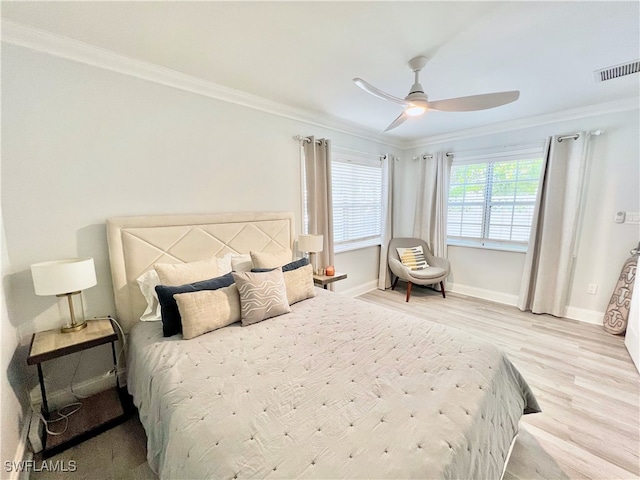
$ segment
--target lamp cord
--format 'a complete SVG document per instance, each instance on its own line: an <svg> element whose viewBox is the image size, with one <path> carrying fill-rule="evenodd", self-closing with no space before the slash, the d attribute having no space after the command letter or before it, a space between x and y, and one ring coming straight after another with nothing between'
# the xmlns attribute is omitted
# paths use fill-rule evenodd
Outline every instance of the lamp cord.
<svg viewBox="0 0 640 480"><path fill-rule="evenodd" d="M74 402L60 408L55 412L58 416L58 418L51 420L47 420L41 412L39 411L32 405L31 406L33 412L43 423L47 434L55 436L64 434L67 430L69 425L69 417L80 410L83 405L79 402ZM54 432L49 429L49 424L55 423L60 421L65 420L65 425L64 429L60 432ZM70 412L66 413L61 413L65 409L69 408L74 407Z"/></svg>

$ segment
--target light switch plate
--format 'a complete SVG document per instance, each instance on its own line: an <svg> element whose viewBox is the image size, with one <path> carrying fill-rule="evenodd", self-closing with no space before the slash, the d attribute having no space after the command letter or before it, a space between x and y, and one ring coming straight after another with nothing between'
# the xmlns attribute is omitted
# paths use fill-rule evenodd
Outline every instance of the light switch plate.
<svg viewBox="0 0 640 480"><path fill-rule="evenodd" d="M626 212L626 214L625 223L634 224L640 224L640 212Z"/></svg>

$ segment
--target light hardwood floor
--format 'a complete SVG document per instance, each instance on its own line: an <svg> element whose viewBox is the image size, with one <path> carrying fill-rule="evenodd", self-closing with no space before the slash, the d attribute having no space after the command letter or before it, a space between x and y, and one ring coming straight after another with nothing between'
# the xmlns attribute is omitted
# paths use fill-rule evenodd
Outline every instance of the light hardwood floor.
<svg viewBox="0 0 640 480"><path fill-rule="evenodd" d="M504 479L640 479L640 378L624 346L624 337L608 335L600 326L546 316L520 312L516 308L451 294L444 300L440 293L429 289L414 288L410 303L406 303L404 285L400 284L396 291L373 291L358 297L363 300L468 331L502 347L530 384L544 412L523 417L520 431ZM155 479L145 460L144 433L136 417L126 423L52 458L52 460L76 460L79 470L74 474L32 473L31 479L78 478Z"/></svg>

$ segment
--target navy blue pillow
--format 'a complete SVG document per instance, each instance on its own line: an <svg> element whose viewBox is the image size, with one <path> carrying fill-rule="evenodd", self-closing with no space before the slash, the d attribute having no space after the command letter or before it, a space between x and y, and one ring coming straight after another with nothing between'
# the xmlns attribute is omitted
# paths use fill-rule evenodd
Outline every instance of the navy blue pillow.
<svg viewBox="0 0 640 480"><path fill-rule="evenodd" d="M291 271L303 267L309 264L309 260L306 258L302 258L282 266L282 272ZM273 268L253 268L250 272L267 272L273 270Z"/></svg>
<svg viewBox="0 0 640 480"><path fill-rule="evenodd" d="M173 295L183 293L194 292L204 290L215 290L233 285L234 279L230 273L223 276L179 286L171 286L159 285L155 287L161 307L161 312L163 328L163 337L169 337L182 332L181 318L178 307Z"/></svg>

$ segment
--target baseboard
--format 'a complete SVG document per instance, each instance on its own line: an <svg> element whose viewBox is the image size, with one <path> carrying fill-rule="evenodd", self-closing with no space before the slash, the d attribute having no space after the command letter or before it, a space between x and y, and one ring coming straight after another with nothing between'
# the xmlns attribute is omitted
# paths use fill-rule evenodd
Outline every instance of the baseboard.
<svg viewBox="0 0 640 480"><path fill-rule="evenodd" d="M512 306L517 306L518 302L518 296L501 292L493 291L465 285L457 284L449 284L448 288L451 292ZM604 313L596 311L569 306L566 311L565 318L592 324L602 325L603 321Z"/></svg>
<svg viewBox="0 0 640 480"><path fill-rule="evenodd" d="M376 289L378 285L378 280L376 279L354 287L342 291L336 292L346 296L355 297L365 293Z"/></svg>
<svg viewBox="0 0 640 480"><path fill-rule="evenodd" d="M478 298L512 306L517 306L518 296L516 295L495 291L459 284L449 283L447 286L448 290L454 293L470 296Z"/></svg>
<svg viewBox="0 0 640 480"><path fill-rule="evenodd" d="M571 319L576 320L587 323L599 325L603 325L604 313L605 312L601 312L590 310L569 306L566 311L565 317Z"/></svg>
<svg viewBox="0 0 640 480"><path fill-rule="evenodd" d="M19 466L24 465L24 460L30 460L32 455L28 448L28 435L33 413L29 410L25 415L19 441L10 471L8 473L4 464L3 467L3 471L8 474L7 480L21 480L28 479L28 470L19 468Z"/></svg>
<svg viewBox="0 0 640 480"><path fill-rule="evenodd" d="M92 378L82 382L74 384L73 388L76 393L83 396L91 396L114 387L115 385L115 378L113 373ZM69 388L50 392L47 392L47 401L50 410L78 401ZM42 402L42 394L38 385L30 391L30 404L39 406ZM123 378L126 377L124 369L119 371L120 379L120 385L123 385Z"/></svg>

